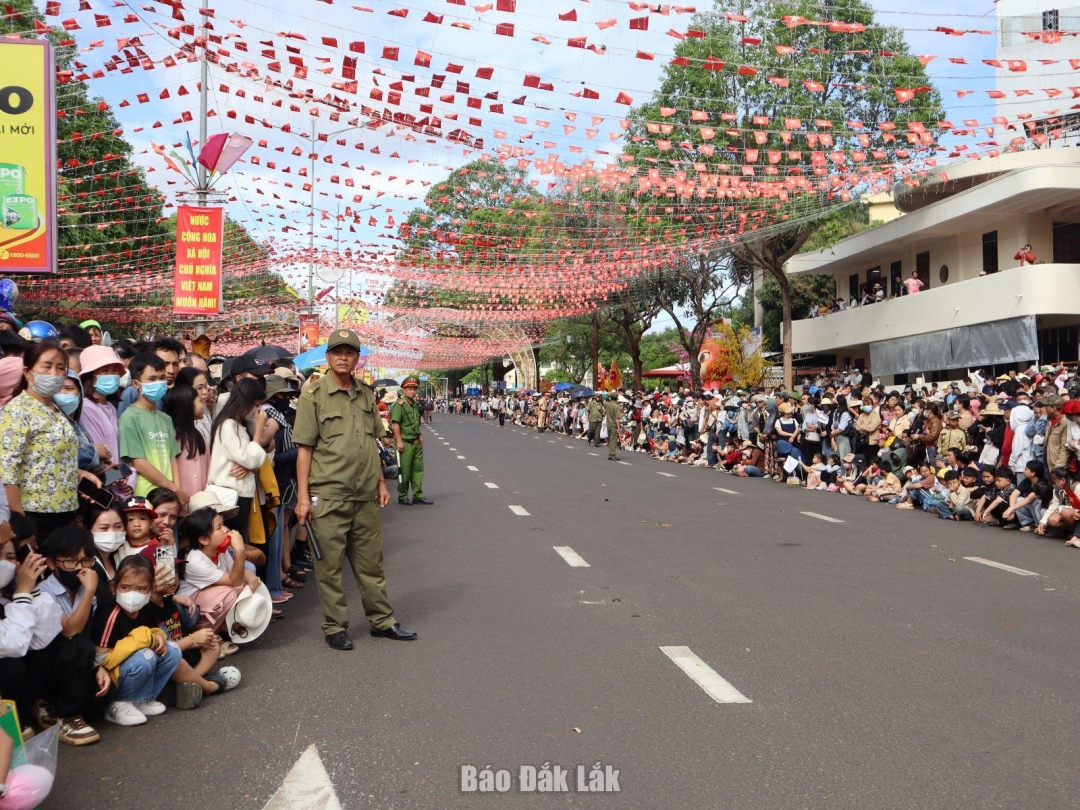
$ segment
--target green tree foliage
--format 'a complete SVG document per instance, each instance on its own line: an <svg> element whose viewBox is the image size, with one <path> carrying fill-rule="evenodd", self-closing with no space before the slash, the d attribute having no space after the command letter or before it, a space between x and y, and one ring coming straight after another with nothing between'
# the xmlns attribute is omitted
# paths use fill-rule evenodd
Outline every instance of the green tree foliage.
<svg viewBox="0 0 1080 810"><path fill-rule="evenodd" d="M545 365L553 363L557 372L561 375L560 381L582 383L591 367L593 343L593 327L589 318L556 320L549 327L540 354L540 362ZM621 365L628 363L629 358L620 339L605 322L599 332L599 361L606 369L614 359Z"/></svg>

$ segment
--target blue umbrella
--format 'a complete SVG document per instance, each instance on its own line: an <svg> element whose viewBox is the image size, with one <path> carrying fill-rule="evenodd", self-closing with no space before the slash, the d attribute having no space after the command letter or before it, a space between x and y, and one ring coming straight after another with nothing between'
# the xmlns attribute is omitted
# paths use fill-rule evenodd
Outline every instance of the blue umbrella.
<svg viewBox="0 0 1080 810"><path fill-rule="evenodd" d="M552 390L558 392L571 389L577 386L573 384L568 382L560 382L553 386Z"/></svg>
<svg viewBox="0 0 1080 810"><path fill-rule="evenodd" d="M591 389L585 388L580 388L572 393L572 398L586 398L591 397L595 394Z"/></svg>
<svg viewBox="0 0 1080 810"><path fill-rule="evenodd" d="M326 355L327 345L325 343L317 347L301 354L294 359L294 365L299 369L304 369L315 368L327 364ZM370 354L370 349L366 347L360 347L360 356L363 357Z"/></svg>

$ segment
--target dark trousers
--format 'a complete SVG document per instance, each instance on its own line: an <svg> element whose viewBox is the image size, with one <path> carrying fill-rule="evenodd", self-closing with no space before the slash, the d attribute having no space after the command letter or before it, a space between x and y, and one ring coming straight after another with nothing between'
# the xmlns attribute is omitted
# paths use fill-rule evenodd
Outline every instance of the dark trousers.
<svg viewBox="0 0 1080 810"><path fill-rule="evenodd" d="M249 522L252 506L253 497L238 497L238 504L239 510L236 516L225 521L227 527L240 533L245 543L250 543L250 533Z"/></svg>
<svg viewBox="0 0 1080 810"><path fill-rule="evenodd" d="M25 511L25 515L33 524L35 528L35 535L39 548L53 531L66 526L70 524L75 516L76 512L68 512L54 513Z"/></svg>
<svg viewBox="0 0 1080 810"><path fill-rule="evenodd" d="M93 704L96 687L93 675L95 664L94 646L89 634L84 633L69 639L60 635L40 653L46 654L33 664L42 679L38 682L45 684L44 695L52 704L58 716L63 717L86 713Z"/></svg>

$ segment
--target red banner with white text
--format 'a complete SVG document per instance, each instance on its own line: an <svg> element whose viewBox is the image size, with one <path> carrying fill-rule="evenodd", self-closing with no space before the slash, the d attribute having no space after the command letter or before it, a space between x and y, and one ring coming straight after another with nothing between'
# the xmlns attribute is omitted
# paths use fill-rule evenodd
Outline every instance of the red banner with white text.
<svg viewBox="0 0 1080 810"><path fill-rule="evenodd" d="M221 311L222 297L222 263L223 217L222 209L180 206L177 210L176 264L174 286L173 314L216 315Z"/></svg>

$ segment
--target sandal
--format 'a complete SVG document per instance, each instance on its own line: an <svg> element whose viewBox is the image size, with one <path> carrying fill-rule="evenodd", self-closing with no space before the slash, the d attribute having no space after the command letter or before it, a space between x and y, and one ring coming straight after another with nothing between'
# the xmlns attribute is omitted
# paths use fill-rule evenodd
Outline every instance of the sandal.
<svg viewBox="0 0 1080 810"><path fill-rule="evenodd" d="M293 565L288 568L287 574L300 582L306 582L308 571L295 565Z"/></svg>
<svg viewBox="0 0 1080 810"><path fill-rule="evenodd" d="M287 588L294 589L304 588L304 583L295 579L288 575L283 575L282 580L282 585Z"/></svg>
<svg viewBox="0 0 1080 810"><path fill-rule="evenodd" d="M222 643L219 655L219 661L223 658L234 654L239 651L239 646L230 641Z"/></svg>

